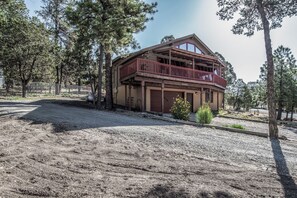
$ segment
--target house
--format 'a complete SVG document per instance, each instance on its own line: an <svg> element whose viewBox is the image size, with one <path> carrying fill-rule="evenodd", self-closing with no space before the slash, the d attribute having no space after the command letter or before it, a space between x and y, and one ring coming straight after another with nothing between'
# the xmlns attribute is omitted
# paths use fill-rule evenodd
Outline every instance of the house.
<svg viewBox="0 0 297 198"><path fill-rule="evenodd" d="M215 55L195 34L193 34L164 43L152 46L133 53L126 57L118 57L113 62L113 98L116 105L125 107L129 109L152 112L169 113L175 99L178 96L185 98L191 105L191 111L196 112L199 107L205 103L209 103L212 110L217 110L223 106L224 92L226 85L226 81L223 77L225 66L223 62L218 59Z"/></svg>

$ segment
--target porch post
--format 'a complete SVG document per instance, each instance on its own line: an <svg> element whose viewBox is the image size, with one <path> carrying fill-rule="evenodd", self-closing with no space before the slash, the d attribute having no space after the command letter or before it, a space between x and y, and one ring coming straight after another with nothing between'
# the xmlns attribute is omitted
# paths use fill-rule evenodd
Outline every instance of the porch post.
<svg viewBox="0 0 297 198"><path fill-rule="evenodd" d="M172 59L171 48L169 51L169 63L171 66L172 62Z"/></svg>
<svg viewBox="0 0 297 198"><path fill-rule="evenodd" d="M142 95L141 93L142 97L142 100L141 98L142 104L141 111L144 112L145 110L145 81L141 81L142 93L141 91Z"/></svg>
<svg viewBox="0 0 297 198"><path fill-rule="evenodd" d="M218 90L217 92L217 108L218 112L220 108L219 105L219 96L220 92Z"/></svg>
<svg viewBox="0 0 297 198"><path fill-rule="evenodd" d="M212 69L213 67L212 76L212 82L214 82L214 63L213 61L213 65Z"/></svg>
<svg viewBox="0 0 297 198"><path fill-rule="evenodd" d="M200 106L204 105L203 104L203 88L201 88L200 101Z"/></svg>
<svg viewBox="0 0 297 198"><path fill-rule="evenodd" d="M162 80L161 91L161 101L162 115L164 112L164 83Z"/></svg>
<svg viewBox="0 0 297 198"><path fill-rule="evenodd" d="M132 89L131 85L131 81L129 81L129 101L128 99L129 107L129 111L131 111L131 87Z"/></svg>
<svg viewBox="0 0 297 198"><path fill-rule="evenodd" d="M170 64L169 69L169 76L171 76L171 67L172 61L172 57L171 48L169 51L169 66Z"/></svg>
<svg viewBox="0 0 297 198"><path fill-rule="evenodd" d="M223 109L225 109L225 92L223 92L223 102L222 100L223 105Z"/></svg>
<svg viewBox="0 0 297 198"><path fill-rule="evenodd" d="M127 99L127 85L125 85L125 109L127 109L127 104L128 106Z"/></svg>
<svg viewBox="0 0 297 198"><path fill-rule="evenodd" d="M195 68L195 58L193 58L192 63L192 68L194 71ZM192 78L194 78L194 72L193 70L192 73Z"/></svg>

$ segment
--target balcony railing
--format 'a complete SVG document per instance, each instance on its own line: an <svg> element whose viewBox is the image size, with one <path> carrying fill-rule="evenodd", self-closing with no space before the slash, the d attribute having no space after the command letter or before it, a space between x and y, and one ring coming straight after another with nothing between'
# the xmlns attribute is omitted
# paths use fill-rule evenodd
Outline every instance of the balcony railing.
<svg viewBox="0 0 297 198"><path fill-rule="evenodd" d="M226 80L219 76L213 73L187 68L180 67L166 64L164 64L154 61L143 59L135 59L135 60L123 66L120 70L120 78L123 79L129 76L138 72L140 72L154 74L158 75L171 77L197 81L202 82L207 82L214 83L222 87L226 87Z"/></svg>

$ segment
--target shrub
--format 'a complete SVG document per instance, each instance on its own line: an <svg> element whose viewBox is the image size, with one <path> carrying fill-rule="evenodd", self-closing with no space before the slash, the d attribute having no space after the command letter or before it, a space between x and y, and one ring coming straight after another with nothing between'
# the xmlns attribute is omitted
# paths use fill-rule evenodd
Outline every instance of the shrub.
<svg viewBox="0 0 297 198"><path fill-rule="evenodd" d="M210 124L213 118L213 115L211 109L208 104L204 104L203 106L199 108L196 114L196 119L197 123L202 124Z"/></svg>
<svg viewBox="0 0 297 198"><path fill-rule="evenodd" d="M170 110L170 111L175 119L186 120L186 121L189 120L190 112L190 110L191 106L189 102L178 96L175 100L173 105Z"/></svg>
<svg viewBox="0 0 297 198"><path fill-rule="evenodd" d="M225 115L229 113L222 108L220 108L218 112L218 115Z"/></svg>
<svg viewBox="0 0 297 198"><path fill-rule="evenodd" d="M229 127L243 130L246 128L239 124L234 124Z"/></svg>

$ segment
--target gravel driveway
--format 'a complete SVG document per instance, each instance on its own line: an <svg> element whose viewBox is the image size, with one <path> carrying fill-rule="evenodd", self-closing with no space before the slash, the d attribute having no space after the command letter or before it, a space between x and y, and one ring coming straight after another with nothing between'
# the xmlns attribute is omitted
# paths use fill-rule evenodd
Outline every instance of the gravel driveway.
<svg viewBox="0 0 297 198"><path fill-rule="evenodd" d="M297 197L297 155L296 138L289 141L270 141L264 138L206 128L201 128L130 116L112 112L98 111L59 105L40 101L38 102L0 102L0 197L36 196L61 197L228 197L253 197L258 196Z"/></svg>

